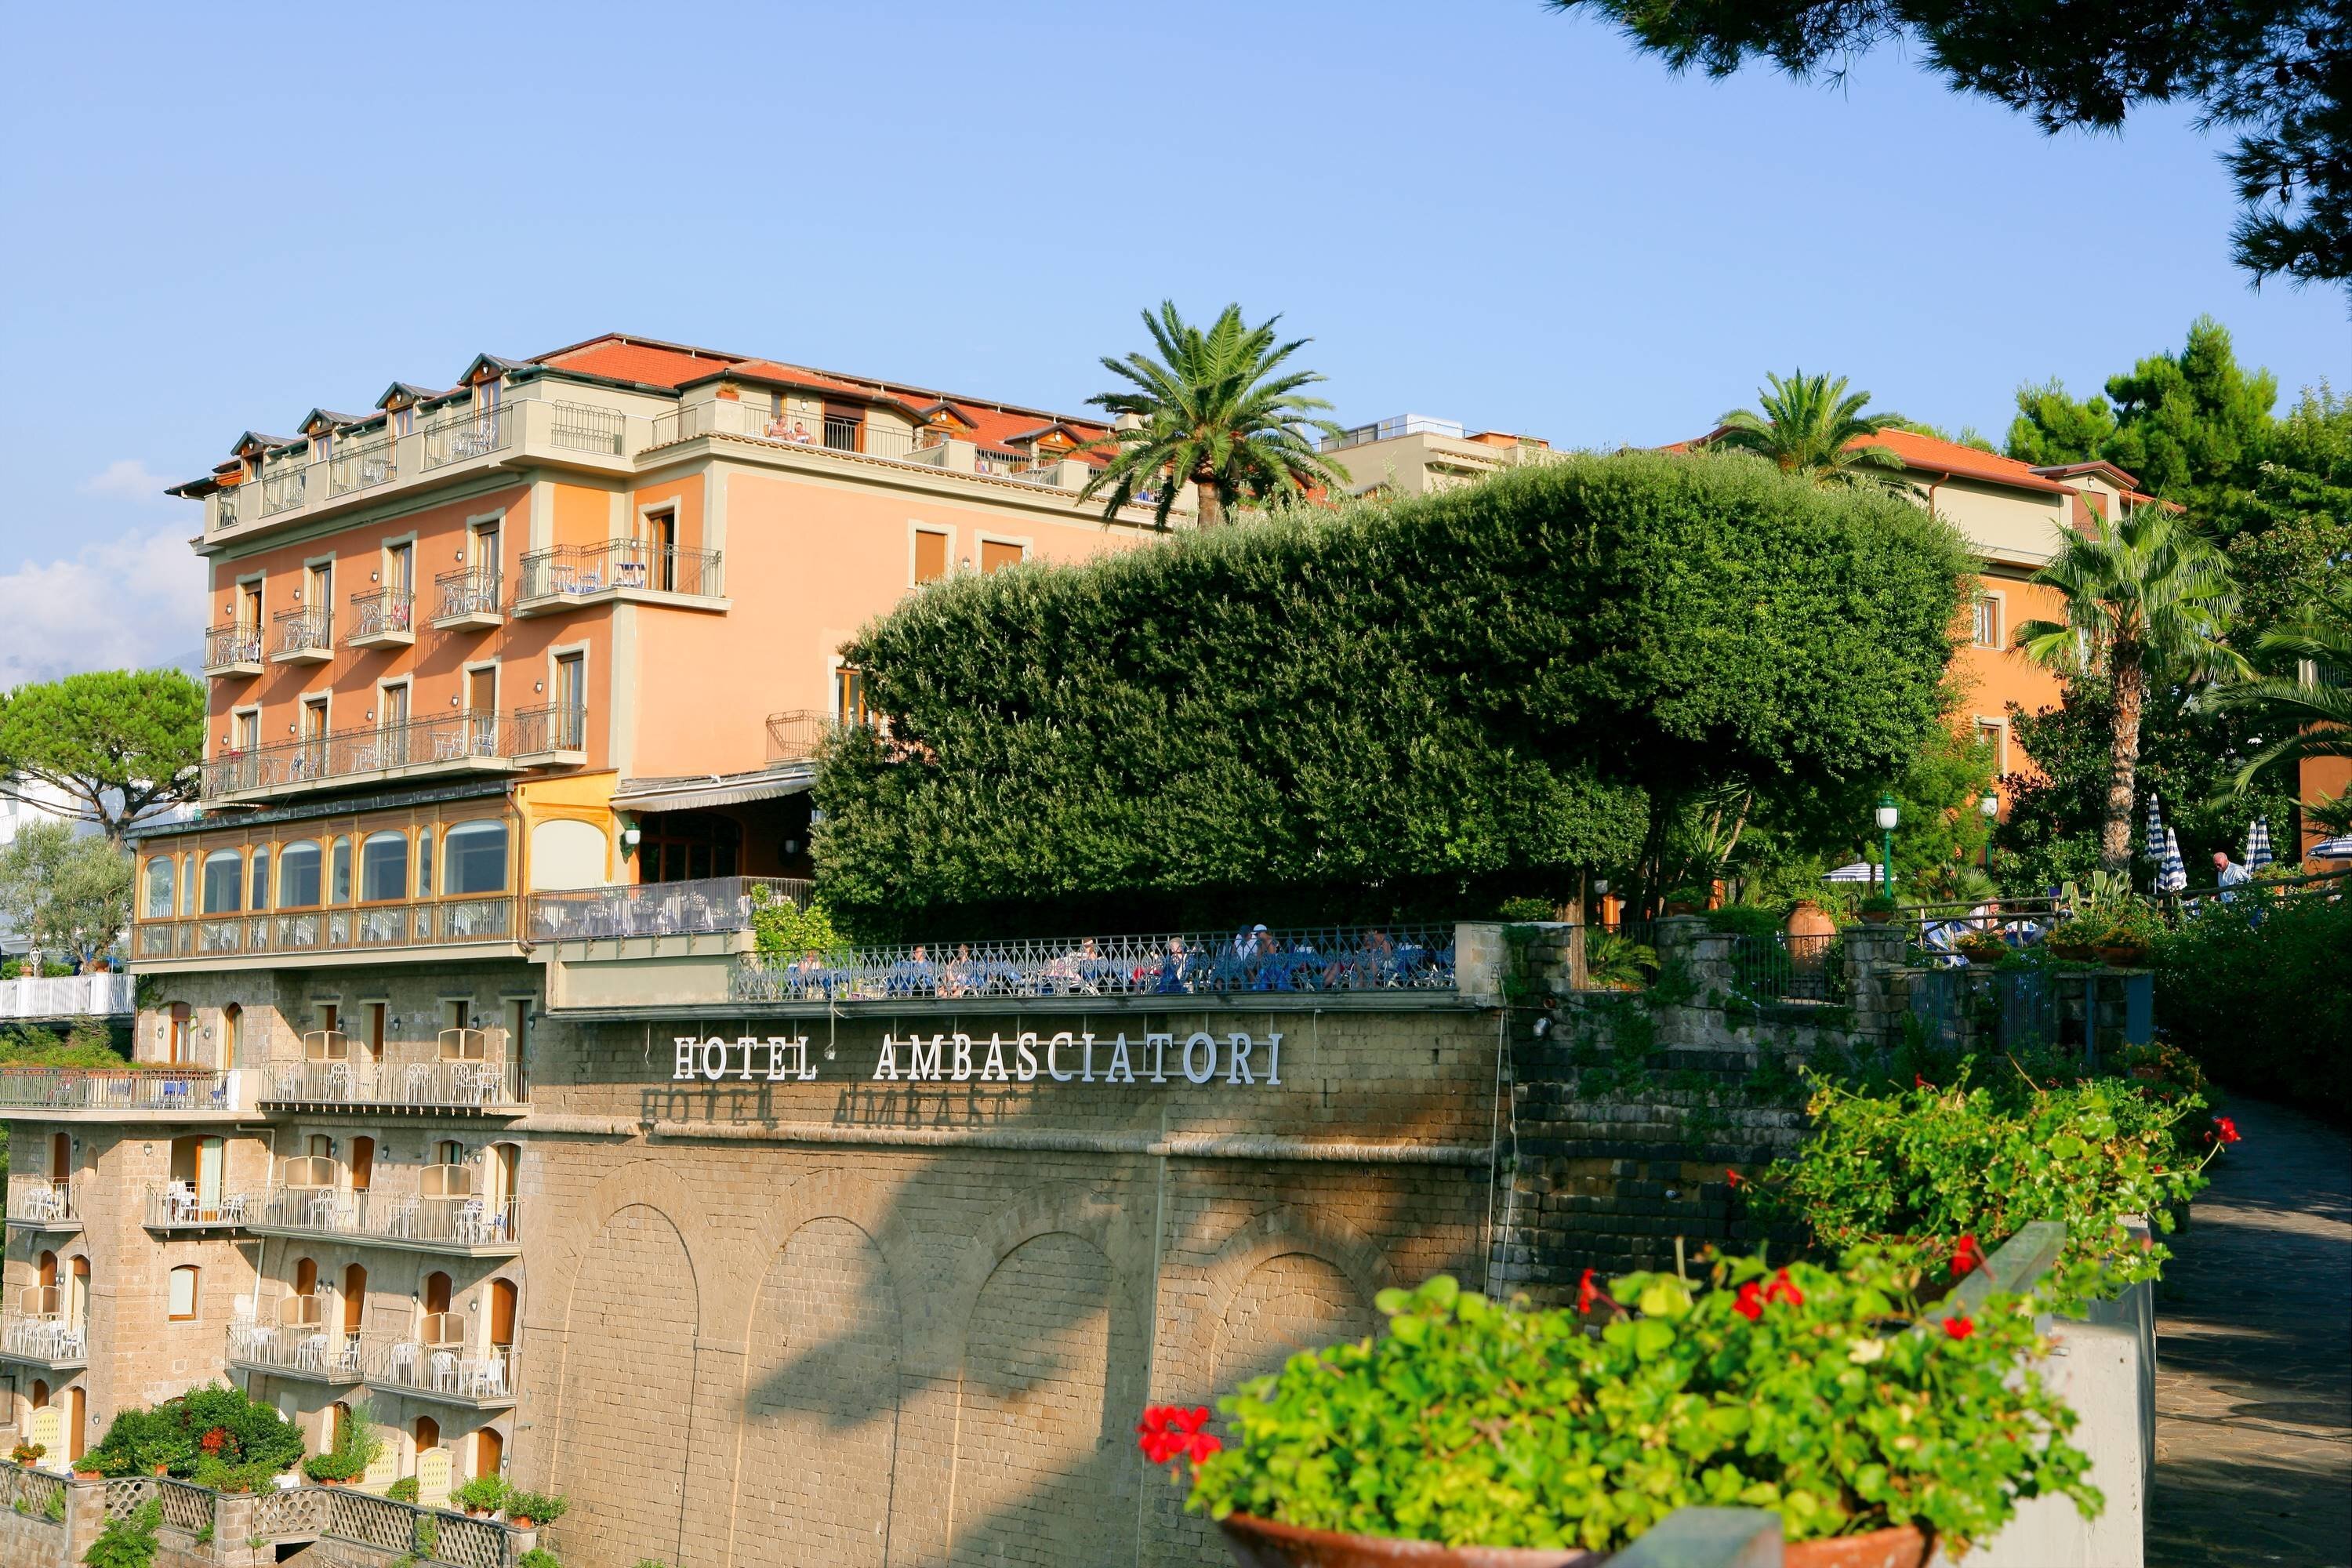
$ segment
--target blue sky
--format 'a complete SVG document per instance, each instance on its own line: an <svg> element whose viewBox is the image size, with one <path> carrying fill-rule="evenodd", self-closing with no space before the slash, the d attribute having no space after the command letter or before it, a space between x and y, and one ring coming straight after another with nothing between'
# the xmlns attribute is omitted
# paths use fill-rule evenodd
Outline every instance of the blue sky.
<svg viewBox="0 0 2352 1568"><path fill-rule="evenodd" d="M207 468L242 428L286 429L310 405L364 408L391 379L446 384L477 350L522 355L614 329L1070 409L1106 384L1095 356L1138 345L1137 310L1167 296L1201 313L1234 299L1306 335L1343 422L1412 411L1588 446L1681 437L1748 400L1766 369L1835 370L1909 416L2001 431L2017 383L2057 374L2084 392L2212 311L2286 389L2352 372L2352 336L2341 294L2247 287L2226 255L2232 199L2210 143L2173 113L2137 120L2123 137L2046 139L2006 110L1952 95L1893 52L1870 58L1834 90L1756 71L1727 83L1671 78L1601 26L1519 0L1418 6L1370 4L612 6L22 6L11 17L16 72L0 111L8 244L0 260L0 441L17 493L0 515L0 685L59 669L180 658L196 646L203 614L190 507L154 491Z"/></svg>

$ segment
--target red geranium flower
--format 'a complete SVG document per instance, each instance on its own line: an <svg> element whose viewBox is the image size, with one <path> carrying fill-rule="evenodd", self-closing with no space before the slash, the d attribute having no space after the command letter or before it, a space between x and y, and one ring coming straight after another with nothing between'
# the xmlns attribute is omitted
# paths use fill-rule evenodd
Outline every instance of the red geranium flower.
<svg viewBox="0 0 2352 1568"><path fill-rule="evenodd" d="M1726 1174L1728 1184L1736 1188L1742 1184L1747 1180L1735 1168L1726 1168Z"/></svg>
<svg viewBox="0 0 2352 1568"><path fill-rule="evenodd" d="M1732 1310L1752 1322L1760 1319L1763 1310L1760 1287L1752 1280L1740 1286Z"/></svg>
<svg viewBox="0 0 2352 1568"><path fill-rule="evenodd" d="M1207 1407L1186 1408L1171 1405L1147 1407L1138 1426L1139 1443L1148 1461L1155 1465L1168 1464L1189 1455L1196 1464L1222 1448L1221 1439L1202 1430L1212 1414Z"/></svg>
<svg viewBox="0 0 2352 1568"><path fill-rule="evenodd" d="M1594 1270L1587 1267L1582 1272L1578 1288L1577 1309L1580 1314L1590 1313L1601 1293L1593 1283Z"/></svg>
<svg viewBox="0 0 2352 1568"><path fill-rule="evenodd" d="M1915 1071L1915 1089L1927 1089L1929 1085L1923 1076Z"/></svg>
<svg viewBox="0 0 2352 1568"><path fill-rule="evenodd" d="M1971 1336L1975 1330L1975 1326L1971 1320L1962 1315L1956 1314L1943 1320L1942 1324L1944 1331L1950 1339L1962 1342Z"/></svg>
<svg viewBox="0 0 2352 1568"><path fill-rule="evenodd" d="M1790 1279L1788 1271L1784 1267L1776 1273L1771 1283L1763 1293L1763 1300L1767 1302L1781 1301L1790 1305L1801 1306L1804 1300L1803 1292Z"/></svg>
<svg viewBox="0 0 2352 1568"><path fill-rule="evenodd" d="M1962 1276L1983 1265L1984 1258L1977 1239L1970 1234L1964 1233L1956 1243L1950 1264L1951 1272L1956 1277Z"/></svg>
<svg viewBox="0 0 2352 1568"><path fill-rule="evenodd" d="M217 1454L226 1442L228 1435L223 1427L216 1426L206 1431L200 1439L200 1446L208 1453Z"/></svg>
<svg viewBox="0 0 2352 1568"><path fill-rule="evenodd" d="M2218 1116L2212 1119L2219 1131L2220 1142L2226 1145L2241 1142L2241 1135L2232 1118Z"/></svg>

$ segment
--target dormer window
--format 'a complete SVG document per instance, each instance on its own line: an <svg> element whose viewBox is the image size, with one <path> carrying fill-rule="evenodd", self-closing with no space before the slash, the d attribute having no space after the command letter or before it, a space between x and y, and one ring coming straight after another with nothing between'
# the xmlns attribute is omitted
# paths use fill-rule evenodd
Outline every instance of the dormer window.
<svg viewBox="0 0 2352 1568"><path fill-rule="evenodd" d="M404 405L391 411L389 417L393 433L396 436L406 436L413 433L415 421L415 405Z"/></svg>

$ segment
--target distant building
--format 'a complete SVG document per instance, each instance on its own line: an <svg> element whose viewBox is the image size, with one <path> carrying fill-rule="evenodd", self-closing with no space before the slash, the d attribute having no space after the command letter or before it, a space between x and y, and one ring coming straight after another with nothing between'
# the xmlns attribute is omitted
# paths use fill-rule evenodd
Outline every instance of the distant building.
<svg viewBox="0 0 2352 1568"><path fill-rule="evenodd" d="M1558 454L1542 439L1490 430L1473 433L1456 422L1408 413L1354 427L1318 444L1320 452L1345 468L1349 477L1345 489L1350 495L1420 496L1474 483L1511 468L1550 459Z"/></svg>

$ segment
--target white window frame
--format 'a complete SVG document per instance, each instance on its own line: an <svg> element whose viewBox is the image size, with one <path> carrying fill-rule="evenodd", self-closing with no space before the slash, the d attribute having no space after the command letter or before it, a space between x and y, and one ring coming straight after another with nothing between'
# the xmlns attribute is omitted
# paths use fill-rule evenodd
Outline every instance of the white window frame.
<svg viewBox="0 0 2352 1568"><path fill-rule="evenodd" d="M1971 600L1972 626L1972 639L1974 646L1990 649L2000 649L2005 647L2008 621L2005 591L1980 587ZM1979 635L1980 616L1984 607L1989 605L1991 610L1993 622L1991 640L1987 640Z"/></svg>
<svg viewBox="0 0 2352 1568"><path fill-rule="evenodd" d="M1990 739L1992 743L1997 773L2004 776L2010 773L2010 727L2005 717L1977 715L1974 720L1974 738L1980 741Z"/></svg>

